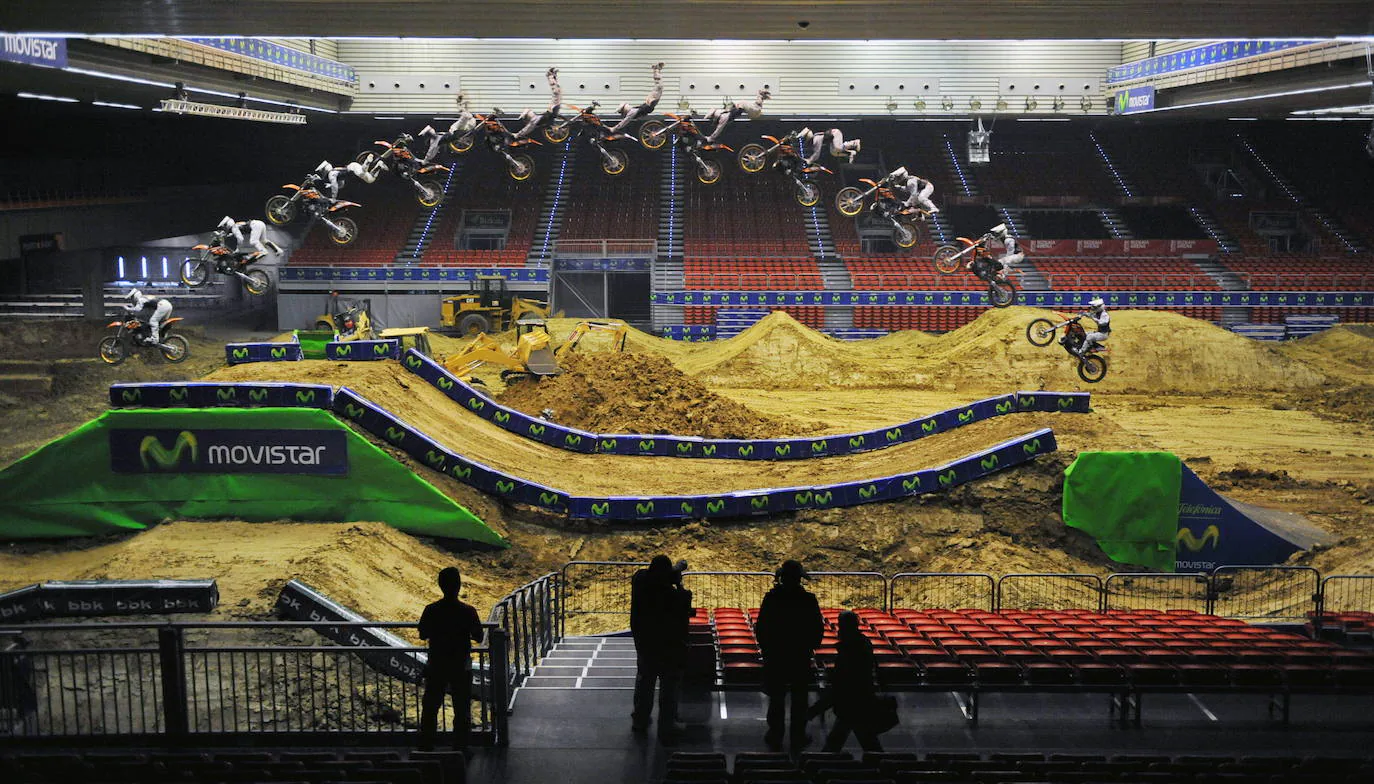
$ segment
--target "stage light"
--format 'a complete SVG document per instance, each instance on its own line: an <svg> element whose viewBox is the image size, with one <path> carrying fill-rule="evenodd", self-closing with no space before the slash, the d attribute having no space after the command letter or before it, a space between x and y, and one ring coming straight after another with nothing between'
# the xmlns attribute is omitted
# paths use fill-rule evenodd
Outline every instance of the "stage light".
<svg viewBox="0 0 1374 784"><path fill-rule="evenodd" d="M227 106L169 99L162 99L160 108L163 112L282 124L306 124L306 117L302 114L287 112L275 112L243 108L239 106Z"/></svg>

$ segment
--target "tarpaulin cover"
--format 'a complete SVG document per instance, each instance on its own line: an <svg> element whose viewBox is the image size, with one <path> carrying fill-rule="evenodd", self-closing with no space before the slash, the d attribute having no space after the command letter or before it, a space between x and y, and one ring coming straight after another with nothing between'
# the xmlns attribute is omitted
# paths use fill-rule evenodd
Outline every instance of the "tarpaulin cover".
<svg viewBox="0 0 1374 784"><path fill-rule="evenodd" d="M326 359L326 345L335 340L335 333L331 330L297 330L293 332L293 336L300 345L304 359Z"/></svg>
<svg viewBox="0 0 1374 784"><path fill-rule="evenodd" d="M1064 523L1092 535L1106 554L1115 561L1167 571L1174 570L1181 481L1181 463L1178 457L1169 452L1082 452L1065 471L1062 511Z"/></svg>
<svg viewBox="0 0 1374 784"><path fill-rule="evenodd" d="M107 412L0 471L0 539L48 538L105 534L121 530L141 530L168 519L231 519L258 522L288 519L316 521L384 521L407 533L497 544L505 542L484 523L327 412L304 408L117 410ZM122 430L175 431L242 431L287 430L343 431L348 473L341 475L302 473L180 473L180 442L162 455L172 467L152 472L116 473L112 466L110 433Z"/></svg>

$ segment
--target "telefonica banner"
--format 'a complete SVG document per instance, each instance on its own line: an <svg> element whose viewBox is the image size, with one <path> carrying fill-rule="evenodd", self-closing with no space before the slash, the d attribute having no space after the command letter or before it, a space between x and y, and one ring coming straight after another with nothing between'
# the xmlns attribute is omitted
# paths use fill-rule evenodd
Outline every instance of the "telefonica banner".
<svg viewBox="0 0 1374 784"><path fill-rule="evenodd" d="M235 474L256 473L345 475L348 470L348 457L344 430L238 430L110 429L109 436L111 469L118 473L202 473Z"/></svg>
<svg viewBox="0 0 1374 784"><path fill-rule="evenodd" d="M1128 114L1137 112L1153 110L1155 106L1155 88L1151 86L1141 86L1119 91L1115 95L1115 110L1117 114Z"/></svg>
<svg viewBox="0 0 1374 784"><path fill-rule="evenodd" d="M0 48L0 60L18 63L59 68L65 68L67 64L66 40L62 38L45 38L29 36L3 34L3 44Z"/></svg>

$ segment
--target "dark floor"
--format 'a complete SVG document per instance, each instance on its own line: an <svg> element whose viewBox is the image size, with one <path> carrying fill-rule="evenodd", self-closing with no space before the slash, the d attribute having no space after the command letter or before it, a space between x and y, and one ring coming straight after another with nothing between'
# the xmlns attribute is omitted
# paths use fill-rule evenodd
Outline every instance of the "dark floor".
<svg viewBox="0 0 1374 784"><path fill-rule="evenodd" d="M1123 727L1109 716L1109 697L1101 694L983 694L978 725L970 726L963 697L952 693L900 694L902 724L881 738L890 751L1063 752L1110 754L1288 755L1365 756L1374 748L1374 697L1293 697L1288 727L1269 717L1264 695L1162 694L1144 698L1141 727ZM662 776L667 757L674 751L763 751L764 697L756 692L713 693L683 706L690 727L682 741L669 749L656 741L653 732L636 736L630 728L634 651L629 640L610 639L560 648L516 694L508 748L477 750L469 766L470 780L527 784L557 780L566 784L651 781ZM827 728L818 720L810 729L816 750ZM860 751L852 737L847 750Z"/></svg>

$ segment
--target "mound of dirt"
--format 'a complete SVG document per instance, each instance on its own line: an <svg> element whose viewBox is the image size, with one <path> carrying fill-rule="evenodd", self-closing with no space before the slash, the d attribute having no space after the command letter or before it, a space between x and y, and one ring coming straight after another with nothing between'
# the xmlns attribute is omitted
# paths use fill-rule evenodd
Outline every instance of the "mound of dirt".
<svg viewBox="0 0 1374 784"><path fill-rule="evenodd" d="M1367 384L1374 384L1374 324L1350 324L1337 326L1307 337L1282 344L1280 349L1287 355L1305 362L1332 376Z"/></svg>
<svg viewBox="0 0 1374 784"><path fill-rule="evenodd" d="M567 353L560 361L565 373L554 377L511 385L498 397L501 403L536 417L545 409L553 409L557 423L600 433L672 434L716 438L764 438L806 429L800 422L761 415L745 406L711 392L702 382L685 375L663 356L644 353L599 352L595 353Z"/></svg>
<svg viewBox="0 0 1374 784"><path fill-rule="evenodd" d="M863 345L869 341L846 343L828 337L802 324L783 311L775 311L738 335L723 341L712 342L674 361L683 371L713 386L771 389L822 389L838 386L878 387L921 385L929 380L923 376L913 378L909 370L891 366L890 359L902 353L885 346Z"/></svg>

